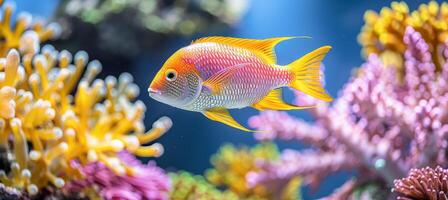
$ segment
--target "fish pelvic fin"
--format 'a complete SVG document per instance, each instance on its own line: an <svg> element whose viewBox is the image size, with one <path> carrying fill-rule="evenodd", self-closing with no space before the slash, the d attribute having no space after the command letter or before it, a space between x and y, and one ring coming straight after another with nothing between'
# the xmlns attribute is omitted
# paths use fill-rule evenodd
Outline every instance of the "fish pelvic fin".
<svg viewBox="0 0 448 200"><path fill-rule="evenodd" d="M307 54L295 61L288 65L289 69L292 73L294 77L289 86L315 98L328 102L332 101L332 97L327 93L323 87L321 80L320 71L321 63L327 53L330 51L331 47L329 46L323 46Z"/></svg>
<svg viewBox="0 0 448 200"><path fill-rule="evenodd" d="M256 132L258 131L251 130L246 128L240 124L232 117L227 109L223 108L214 108L201 112L209 119L215 121L220 122L229 126L239 129L243 131L250 132Z"/></svg>
<svg viewBox="0 0 448 200"><path fill-rule="evenodd" d="M192 44L211 42L229 45L247 49L251 51L259 53L266 61L267 63L272 64L276 64L276 56L274 47L279 43L283 41L295 38L308 38L303 36L301 37L278 37L259 40L255 39L248 39L228 37L216 36L211 37L207 37L198 39L192 42Z"/></svg>
<svg viewBox="0 0 448 200"><path fill-rule="evenodd" d="M266 110L297 110L304 109L313 108L316 106L299 106L293 105L286 103L282 100L282 90L279 88L271 91L261 100L258 102L252 105L252 107L256 109L261 111Z"/></svg>

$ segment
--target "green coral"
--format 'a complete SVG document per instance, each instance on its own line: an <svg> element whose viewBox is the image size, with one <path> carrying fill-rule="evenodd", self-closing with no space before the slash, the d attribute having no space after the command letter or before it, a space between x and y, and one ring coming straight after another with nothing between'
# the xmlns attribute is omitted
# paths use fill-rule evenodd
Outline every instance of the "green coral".
<svg viewBox="0 0 448 200"><path fill-rule="evenodd" d="M171 173L169 175L172 181L172 189L170 195L170 200L223 200L221 199L230 200L235 200L239 199L237 195L232 192L228 191L221 191L213 186L213 185L207 182L202 176L198 175L194 175L190 173L181 171L183 172Z"/></svg>
<svg viewBox="0 0 448 200"><path fill-rule="evenodd" d="M244 147L236 147L231 144L227 144L221 147L217 154L212 157L211 161L214 168L210 169L206 172L206 177L209 182L217 186L226 188L235 193L242 199L253 200L281 199L285 200L290 199L300 199L299 189L301 181L299 177L293 178L290 182L285 183L285 187L280 188L280 191L277 191L273 188L263 185L257 185L254 187L249 187L246 178L247 173L252 172L256 172L261 170L256 164L256 160L276 160L279 156L279 152L277 146L272 143L262 143L252 148Z"/></svg>

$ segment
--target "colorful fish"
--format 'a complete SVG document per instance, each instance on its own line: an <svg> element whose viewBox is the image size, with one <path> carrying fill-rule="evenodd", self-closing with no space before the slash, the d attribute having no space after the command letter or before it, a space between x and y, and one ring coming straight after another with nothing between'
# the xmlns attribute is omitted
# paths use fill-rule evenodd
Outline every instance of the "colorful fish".
<svg viewBox="0 0 448 200"><path fill-rule="evenodd" d="M320 63L331 48L330 46L323 46L309 53L288 65L284 66L277 65L274 47L280 42L294 37L283 37L260 40L225 37L207 37L196 40L192 44L177 51L168 59L152 81L148 89L149 95L156 100L178 108L202 113L208 118L245 131L251 131L234 120L227 109L243 108L250 106L259 110L292 110L310 108L287 104L282 100L281 87L291 87L324 101L329 101L333 100L323 89L320 79Z"/></svg>

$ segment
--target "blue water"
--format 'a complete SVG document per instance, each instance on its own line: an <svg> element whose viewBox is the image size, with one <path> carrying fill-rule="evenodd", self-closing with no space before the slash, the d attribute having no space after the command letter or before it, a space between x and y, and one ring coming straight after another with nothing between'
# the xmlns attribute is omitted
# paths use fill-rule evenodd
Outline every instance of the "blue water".
<svg viewBox="0 0 448 200"><path fill-rule="evenodd" d="M221 144L228 143L252 145L256 143L251 134L242 132L224 125L208 120L199 113L194 113L173 108L150 99L145 91L152 78L166 59L177 49L190 43L193 38L210 35L224 35L249 38L263 38L283 36L312 36L312 39L296 39L278 45L277 52L279 63L286 64L298 58L302 55L322 45L330 45L334 47L325 60L327 89L332 96L337 96L337 93L348 79L352 69L360 65L363 61L360 55L360 47L356 41L356 37L363 23L363 13L368 9L378 10L382 7L389 5L390 1L370 1L348 0L343 1L305 0L292 1L288 0L267 0L257 1L253 0L249 10L241 22L232 28L218 32L198 34L193 37L175 38L155 49L149 49L141 54L135 62L135 66L123 66L122 71L128 71L135 76L135 80L142 90L139 99L143 100L148 107L145 121L148 128L160 116L166 115L172 118L174 122L172 130L157 141L163 144L166 150L164 155L156 160L161 167L172 170L180 169L199 174L210 167L209 160L210 156L215 153ZM303 191L304 199L315 199L329 194L351 176L352 172L343 172L333 175L325 180L317 191L313 192L307 190ZM54 0L41 0L37 3L26 0L17 0L17 10L24 10L45 17L50 17L58 1ZM252 109L249 108L232 112L238 122L246 122L249 117L257 113ZM279 142L281 148L291 148L300 149L304 146L295 142ZM305 111L295 111L289 114L311 120ZM413 1L408 3L414 9L418 4L427 1ZM288 94L286 98L288 102L292 100L292 95Z"/></svg>

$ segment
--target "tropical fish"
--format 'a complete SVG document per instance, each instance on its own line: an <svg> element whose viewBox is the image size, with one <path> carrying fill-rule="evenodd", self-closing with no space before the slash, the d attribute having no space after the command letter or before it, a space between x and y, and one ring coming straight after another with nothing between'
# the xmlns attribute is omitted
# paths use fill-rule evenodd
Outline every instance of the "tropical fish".
<svg viewBox="0 0 448 200"><path fill-rule="evenodd" d="M250 106L259 110L292 110L310 108L310 106L304 107L288 104L282 100L281 87L290 87L324 101L329 101L333 100L324 90L320 80L320 63L331 48L330 46L323 46L309 53L288 65L284 66L276 64L276 56L273 48L279 43L294 37L282 37L259 40L224 37L207 37L193 41L190 45L180 49L171 56L164 64L151 83L148 89L150 97L163 103L182 109L202 113L208 118L245 131L251 131L235 121L229 113L228 109L242 108Z"/></svg>

